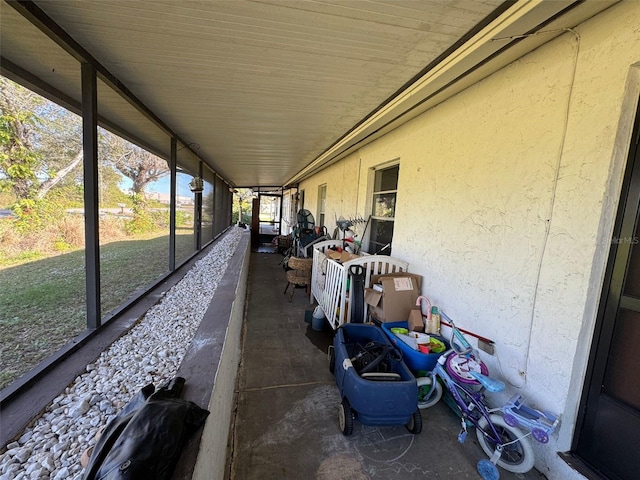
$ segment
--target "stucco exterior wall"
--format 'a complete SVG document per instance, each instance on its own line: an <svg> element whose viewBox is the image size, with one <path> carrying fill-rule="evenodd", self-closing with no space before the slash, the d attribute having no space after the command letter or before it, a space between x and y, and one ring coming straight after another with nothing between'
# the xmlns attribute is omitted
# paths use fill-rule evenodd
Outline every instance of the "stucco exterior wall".
<svg viewBox="0 0 640 480"><path fill-rule="evenodd" d="M327 188L326 206L326 225L331 235L336 226L336 219L342 217L347 218L355 216L357 200L359 196L358 187L360 171L357 157L353 156L322 171L313 177L312 181L304 182L299 188L304 191L305 198L304 207L313 213L318 225L318 195L320 186L326 184Z"/></svg>
<svg viewBox="0 0 640 480"><path fill-rule="evenodd" d="M593 329L633 119L640 90L640 2L623 2L554 40L304 182L307 206L315 214L317 186L327 182L327 217L332 227L333 215L370 214L371 168L398 159L400 168L392 255L410 262L410 271L423 275L423 293L463 327L496 341L496 356L483 356L492 372L509 384L502 400L519 391L534 405L562 414L562 426L546 447L536 443L537 467L551 479L583 478L558 459L556 452L570 449Z"/></svg>

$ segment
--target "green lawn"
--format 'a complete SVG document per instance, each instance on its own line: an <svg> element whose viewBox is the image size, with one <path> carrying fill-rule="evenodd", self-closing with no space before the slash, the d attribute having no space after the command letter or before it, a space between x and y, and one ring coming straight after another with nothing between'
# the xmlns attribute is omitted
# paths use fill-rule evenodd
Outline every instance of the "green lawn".
<svg viewBox="0 0 640 480"><path fill-rule="evenodd" d="M0 388L4 387L46 358L86 328L84 251L80 250L51 257L0 267ZM127 300L133 292L148 285L168 271L168 235L156 237L114 242L101 246L101 303L103 315ZM191 231L176 234L176 250L177 264L195 250Z"/></svg>

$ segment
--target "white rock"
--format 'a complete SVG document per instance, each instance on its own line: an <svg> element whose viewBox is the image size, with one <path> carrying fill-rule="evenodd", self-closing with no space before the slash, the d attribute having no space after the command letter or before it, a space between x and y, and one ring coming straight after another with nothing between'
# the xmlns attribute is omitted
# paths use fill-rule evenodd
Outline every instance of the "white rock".
<svg viewBox="0 0 640 480"><path fill-rule="evenodd" d="M69 416L72 418L77 418L85 414L90 408L89 401L85 399L79 402L72 406L69 410Z"/></svg>
<svg viewBox="0 0 640 480"><path fill-rule="evenodd" d="M45 469L42 467L38 467L38 468L34 470L30 473L29 478L32 480L38 480L42 478L48 478L49 476L49 472Z"/></svg>
<svg viewBox="0 0 640 480"><path fill-rule="evenodd" d="M42 467L43 467L50 472L54 470L55 468L55 464L53 455L49 454L45 456L45 457L41 462Z"/></svg>
<svg viewBox="0 0 640 480"><path fill-rule="evenodd" d="M6 469L3 469L3 475L9 475L9 478L13 478L15 477L17 472L20 470L21 466L19 463L13 463L8 465L7 465Z"/></svg>
<svg viewBox="0 0 640 480"><path fill-rule="evenodd" d="M53 480L66 480L69 478L70 474L68 467L64 467L59 470L58 470L53 478Z"/></svg>
<svg viewBox="0 0 640 480"><path fill-rule="evenodd" d="M25 469L25 473L27 473L30 477L31 475L31 473L36 470L41 468L40 464L38 462L34 462L32 463L28 463Z"/></svg>
<svg viewBox="0 0 640 480"><path fill-rule="evenodd" d="M20 462L23 463L27 462L27 461L30 457L32 452L32 448L26 447L20 447L22 448L17 448L12 450L12 456Z"/></svg>
<svg viewBox="0 0 640 480"><path fill-rule="evenodd" d="M69 444L65 442L61 443L57 443L52 447L52 451L55 457L59 458L61 456L62 452L68 449L69 449Z"/></svg>

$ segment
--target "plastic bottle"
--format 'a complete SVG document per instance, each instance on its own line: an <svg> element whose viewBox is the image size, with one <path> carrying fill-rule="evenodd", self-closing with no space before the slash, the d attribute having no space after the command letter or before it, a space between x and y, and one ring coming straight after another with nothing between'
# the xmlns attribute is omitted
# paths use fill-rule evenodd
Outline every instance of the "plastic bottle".
<svg viewBox="0 0 640 480"><path fill-rule="evenodd" d="M440 330L441 318L438 309L438 307L434 306L431 309L431 317L427 323L426 333L436 334L440 334Z"/></svg>

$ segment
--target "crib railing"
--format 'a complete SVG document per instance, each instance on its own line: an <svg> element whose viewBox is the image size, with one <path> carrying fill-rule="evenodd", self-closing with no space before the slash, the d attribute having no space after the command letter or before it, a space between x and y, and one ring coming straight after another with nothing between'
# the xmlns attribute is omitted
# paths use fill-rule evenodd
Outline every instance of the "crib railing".
<svg viewBox="0 0 640 480"><path fill-rule="evenodd" d="M341 240L328 240L314 244L313 257L313 265L311 289L312 295L311 301L315 300L323 311L330 325L335 329L344 323L350 321L352 304L349 300L352 294L352 282L348 282L349 268L354 265L362 265L365 275L365 288L370 287L372 275L376 275L406 271L408 267L408 263L393 257L381 255L364 255L341 264L337 261L329 258L325 252L329 249L343 245ZM367 321L367 309L366 303L361 321Z"/></svg>

